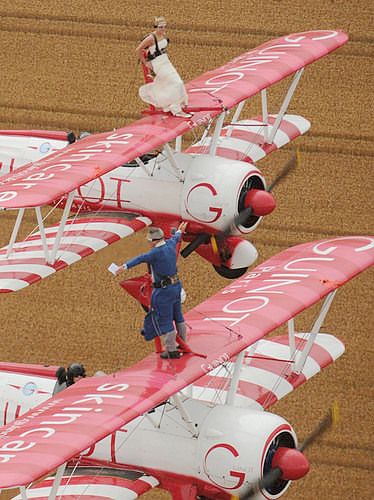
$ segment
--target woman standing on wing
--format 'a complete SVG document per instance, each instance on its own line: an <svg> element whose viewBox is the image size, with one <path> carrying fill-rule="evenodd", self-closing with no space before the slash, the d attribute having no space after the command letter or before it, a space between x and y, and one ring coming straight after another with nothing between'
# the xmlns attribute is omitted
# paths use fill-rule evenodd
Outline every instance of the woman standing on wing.
<svg viewBox="0 0 374 500"><path fill-rule="evenodd" d="M161 109L166 112L170 112L175 116L184 117L184 118L192 116L182 111L182 107L187 105L188 99L184 84L177 71L170 61L166 52L169 40L165 37L166 29L166 21L164 17L156 17L154 21L154 31L143 39L136 50L139 60L146 66L154 72L154 81L141 86L139 90L139 95L143 101Z"/></svg>

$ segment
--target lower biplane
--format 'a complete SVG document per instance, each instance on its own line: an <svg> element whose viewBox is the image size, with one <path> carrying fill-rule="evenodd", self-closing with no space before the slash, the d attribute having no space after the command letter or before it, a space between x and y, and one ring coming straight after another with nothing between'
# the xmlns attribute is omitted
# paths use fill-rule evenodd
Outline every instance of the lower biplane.
<svg viewBox="0 0 374 500"><path fill-rule="evenodd" d="M276 402L297 388L343 354L345 345L333 335L320 330L339 287L374 264L374 236L348 236L298 245L274 256L185 314L188 329L188 349L180 359L161 359L155 352L134 365L113 374L85 378L52 397L56 367L0 363L0 414L5 426L0 429L0 489L20 488L18 499L133 499L155 487L167 489L175 500L210 499L276 499L283 495L292 480L300 479L308 472L309 464L303 452L309 443L329 426L331 418L324 419L318 429L299 446L294 428L284 418L266 411ZM320 300L324 301L318 315L308 332L298 332L294 317ZM281 325L286 325L286 331L267 336Z"/></svg>
<svg viewBox="0 0 374 500"><path fill-rule="evenodd" d="M348 38L344 32L323 30L288 35L266 43L187 83L189 118L181 118L155 109L140 120L114 131L86 136L77 141L72 133L38 131L0 131L0 172L5 174L0 180L0 210L18 210L17 216L9 244L0 250L0 291L6 292L19 290L44 278L94 252L151 224L163 227L166 236L181 220L188 221L188 231L184 238L189 243L182 254L185 258L194 250L214 266L218 273L229 278L241 277L257 258L257 249L244 237L257 228L263 216L271 213L276 204L271 192L274 182L269 186L256 163L272 152L288 144L309 130L309 120L287 111L305 67L345 44ZM292 81L277 113L269 113L267 88L290 76ZM35 210L37 223L35 230L25 240L16 242L25 209ZM261 96L261 113L248 120L241 117L244 106L257 94ZM49 205L63 209L59 224L46 228L47 214L41 209ZM190 146L181 144L185 133L197 134Z"/></svg>

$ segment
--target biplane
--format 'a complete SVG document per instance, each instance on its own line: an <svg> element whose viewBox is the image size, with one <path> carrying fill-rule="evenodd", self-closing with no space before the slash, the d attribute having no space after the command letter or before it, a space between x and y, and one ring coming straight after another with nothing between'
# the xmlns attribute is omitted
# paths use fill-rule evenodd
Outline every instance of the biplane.
<svg viewBox="0 0 374 500"><path fill-rule="evenodd" d="M236 280L186 314L190 351L177 360L160 359L157 353L152 353L134 365L113 374L85 378L52 397L56 367L0 363L0 415L4 425L0 430L0 489L21 488L17 499L133 499L155 487L167 489L175 500L210 499L276 499L283 495L292 480L301 479L308 471L309 465L303 451L328 425L327 419L299 446L294 428L283 418L267 411L276 402L297 388L343 354L345 345L333 335L320 330L339 287L374 264L374 236L348 236L301 244L279 253ZM295 319L301 312L321 300L321 308L311 328L304 332L297 331ZM286 331L268 335L280 326L286 327Z"/></svg>
<svg viewBox="0 0 374 500"><path fill-rule="evenodd" d="M218 273L229 278L238 278L257 260L257 250L246 237L275 206L275 201L267 182L255 163L308 131L310 124L306 118L286 112L305 67L346 43L348 36L340 31L310 31L286 36L270 41L187 83L189 118L182 118L157 110L148 111L143 118L122 128L104 133L89 135L77 140L73 133L37 131L0 131L0 173L5 174L0 180L0 210L18 210L8 245L0 250L0 291L6 292L19 290L151 224L162 227L166 235L182 220L188 222L187 234L183 237L188 244L181 253L186 258L193 250L214 266ZM267 88L290 76L292 81L277 114L269 113ZM16 241L26 209L36 211L36 230L22 241ZM261 113L250 119L243 119L241 115L245 104L257 94L261 95ZM59 223L47 227L47 215L41 209L50 205L63 210ZM183 147L183 136L189 132L201 132L189 147Z"/></svg>

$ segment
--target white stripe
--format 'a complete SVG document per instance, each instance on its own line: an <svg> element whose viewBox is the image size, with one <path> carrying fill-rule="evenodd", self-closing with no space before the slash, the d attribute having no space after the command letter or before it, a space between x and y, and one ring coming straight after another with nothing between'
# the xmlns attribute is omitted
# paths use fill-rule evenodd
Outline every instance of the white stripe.
<svg viewBox="0 0 374 500"><path fill-rule="evenodd" d="M290 359L290 352L289 345L280 344L276 342L272 342L270 338L269 340L260 340L257 345L255 353L260 354L281 359ZM308 379L319 372L321 369L320 365L312 358L309 355L302 371L303 375ZM292 363L292 369L296 366L298 359L302 356L302 351L297 350L296 355L294 359L295 363ZM287 365L285 362L285 369Z"/></svg>
<svg viewBox="0 0 374 500"><path fill-rule="evenodd" d="M8 258L4 255L0 255L0 260L6 260L4 261L10 260L27 259L31 259L40 258L45 260L45 256L43 251L27 251L21 252L14 253ZM73 252L70 252L65 250L62 255L58 256L58 259L63 261L67 263L67 264L71 264L81 259L81 256Z"/></svg>
<svg viewBox="0 0 374 500"><path fill-rule="evenodd" d="M60 245L65 244L78 244L96 251L109 244L103 239L89 236L62 236ZM15 249L33 247L42 245L42 239L38 239L36 240L25 241L15 244L14 247ZM48 246L52 249L55 238L50 236L47 239ZM13 252L11 256L13 259Z"/></svg>
<svg viewBox="0 0 374 500"><path fill-rule="evenodd" d="M331 357L335 360L342 355L345 351L345 347L343 343L337 338L330 334L318 334L316 338L314 343L318 345L329 353ZM297 337L305 338L305 334L299 333L301 334L296 334Z"/></svg>
<svg viewBox="0 0 374 500"><path fill-rule="evenodd" d="M293 390L293 386L287 381L280 377L279 375L260 368L244 365L241 373L240 380L251 382L256 384L274 393L280 399Z"/></svg>
<svg viewBox="0 0 374 500"><path fill-rule="evenodd" d="M30 274L35 274L41 276L42 278L46 277L55 272L55 269L51 267L38 264L34 264L30 263L31 264L11 264L3 266L0 266L0 277L1 273L14 272L24 272Z"/></svg>
<svg viewBox="0 0 374 500"><path fill-rule="evenodd" d="M279 128L276 133L274 137L273 142L277 147L278 148L280 148L291 141L291 138L284 132ZM269 126L269 137L274 127L273 126Z"/></svg>
<svg viewBox="0 0 374 500"><path fill-rule="evenodd" d="M137 494L128 488L116 486L95 484L83 484L81 485L61 485L58 489L57 497L59 497L63 500L64 496L71 495L84 497L90 495L101 496L105 499L120 500L133 500L139 497ZM26 489L27 498L35 498L37 497L48 498L51 488L49 487L42 487L38 488ZM19 495L14 499L21 500L21 495Z"/></svg>
<svg viewBox="0 0 374 500"><path fill-rule="evenodd" d="M134 230L129 226L123 224L100 222L87 222L85 223L69 224L64 227L64 232L75 231L95 230L98 231L107 231L116 234L120 237L125 237L134 232ZM46 234L57 233L58 227L54 226L46 229ZM40 234L39 232L34 234Z"/></svg>
<svg viewBox="0 0 374 500"><path fill-rule="evenodd" d="M153 488L159 485L159 481L155 478L151 476L143 476L137 479L142 481L148 484Z"/></svg>
<svg viewBox="0 0 374 500"><path fill-rule="evenodd" d="M310 128L311 126L311 122L303 117L299 115L287 115L289 114L285 115L283 121L289 122L290 123L296 127L300 132L302 134L306 133ZM271 115L276 117L278 115Z"/></svg>
<svg viewBox="0 0 374 500"><path fill-rule="evenodd" d="M27 286L29 286L29 283L25 281L16 279L0 279L0 290L6 289L9 290L16 291L21 289Z"/></svg>
<svg viewBox="0 0 374 500"><path fill-rule="evenodd" d="M227 391L205 387L192 386L192 399L196 399L202 401L208 402L217 405L225 403ZM263 410L263 407L256 401L246 396L240 394L236 394L234 404L236 406L254 409ZM190 396L189 387L182 391L185 395Z"/></svg>

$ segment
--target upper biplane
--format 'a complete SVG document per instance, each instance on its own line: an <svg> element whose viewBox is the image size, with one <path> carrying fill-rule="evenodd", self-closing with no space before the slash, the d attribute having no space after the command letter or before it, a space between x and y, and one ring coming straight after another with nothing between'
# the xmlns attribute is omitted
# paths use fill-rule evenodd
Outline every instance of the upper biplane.
<svg viewBox="0 0 374 500"><path fill-rule="evenodd" d="M155 352L134 365L113 374L85 378L52 397L56 367L0 363L0 415L5 425L0 430L0 488L20 488L18 499L133 499L157 485L169 491L174 500L255 498L260 499L276 499L283 495L292 481L307 474L309 466L303 451L331 422L330 416L299 446L293 427L281 417L265 410L330 364L344 352L344 344L331 334L321 332L322 325L338 288L374 263L374 237L351 236L302 244L284 251L263 263L187 313L189 352L175 360L161 359ZM321 310L308 332L296 331L295 316L322 299ZM280 325L287 325L286 332L265 337Z"/></svg>
<svg viewBox="0 0 374 500"><path fill-rule="evenodd" d="M256 248L243 237L255 229L263 216L271 212L275 206L275 201L262 173L255 164L271 152L289 143L309 129L310 123L303 117L286 112L305 67L346 43L348 36L341 31L311 31L290 35L268 42L187 83L190 118L182 118L155 110L134 123L114 131L92 135L76 140L72 133L37 131L0 131L0 173L5 173L0 182L0 210L19 210L8 246L0 249L0 291L7 292L21 289L150 224L161 226L167 235L182 220L189 222L185 239L190 242L181 254L186 257L193 249L210 262L221 275L231 278L240 277L257 258ZM291 84L277 113L270 115L267 104L267 88L292 74ZM23 241L16 242L25 209L35 209L38 228ZM257 94L261 94L261 113L252 119L241 119L241 113L246 102ZM41 208L47 205L64 208L60 223L47 228ZM182 135L203 127L203 132L194 143L182 151Z"/></svg>

